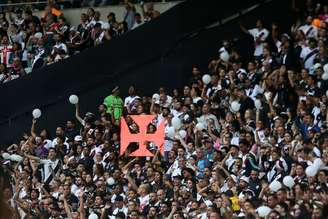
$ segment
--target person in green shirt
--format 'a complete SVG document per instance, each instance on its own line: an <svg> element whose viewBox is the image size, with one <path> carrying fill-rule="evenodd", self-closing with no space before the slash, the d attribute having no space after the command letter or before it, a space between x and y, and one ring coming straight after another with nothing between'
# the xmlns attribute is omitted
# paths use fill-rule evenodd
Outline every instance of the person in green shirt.
<svg viewBox="0 0 328 219"><path fill-rule="evenodd" d="M112 117L117 125L118 124L119 124L123 111L123 100L119 97L119 93L120 91L118 86L117 86L112 90L112 94L108 96L104 99L104 105L108 106L107 107L107 113L109 113Z"/></svg>

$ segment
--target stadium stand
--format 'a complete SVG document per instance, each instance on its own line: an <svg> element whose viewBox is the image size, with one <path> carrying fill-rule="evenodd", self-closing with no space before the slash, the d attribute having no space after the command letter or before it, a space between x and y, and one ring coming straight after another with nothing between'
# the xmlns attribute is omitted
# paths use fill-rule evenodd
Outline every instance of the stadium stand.
<svg viewBox="0 0 328 219"><path fill-rule="evenodd" d="M328 217L328 168L328 122L328 70L327 41L328 5L323 1L287 1L283 0L247 1L229 0L223 5L221 1L195 1L183 2L137 29L68 58L41 68L30 74L0 86L0 97L4 106L0 108L0 143L3 147L0 171L0 206L7 218L119 218L180 219L184 218L213 219L244 218L323 219ZM132 115L154 114L155 118L147 127L147 133L155 133L161 122L165 123L164 155L160 155L158 145L146 141L147 148L155 156L134 158L128 157L138 145L132 144L120 155L120 120L122 115L131 133L138 133L138 126Z"/></svg>

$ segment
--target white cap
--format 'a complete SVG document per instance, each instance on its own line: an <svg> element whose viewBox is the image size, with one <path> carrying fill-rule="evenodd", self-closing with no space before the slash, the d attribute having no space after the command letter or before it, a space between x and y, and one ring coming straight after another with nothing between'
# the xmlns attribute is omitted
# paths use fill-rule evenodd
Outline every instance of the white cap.
<svg viewBox="0 0 328 219"><path fill-rule="evenodd" d="M235 175L231 174L230 177L236 184L237 182L237 177Z"/></svg>
<svg viewBox="0 0 328 219"><path fill-rule="evenodd" d="M319 68L323 66L319 63L316 63L313 67L314 71L315 70Z"/></svg>
<svg viewBox="0 0 328 219"><path fill-rule="evenodd" d="M209 207L213 205L213 203L209 200L205 200L204 202L207 207Z"/></svg>
<svg viewBox="0 0 328 219"><path fill-rule="evenodd" d="M249 178L245 176L243 176L239 179L245 181L247 183L249 183Z"/></svg>
<svg viewBox="0 0 328 219"><path fill-rule="evenodd" d="M82 136L78 135L76 137L75 135L74 141L82 141Z"/></svg>
<svg viewBox="0 0 328 219"><path fill-rule="evenodd" d="M34 34L34 37L38 39L42 38L42 33L40 32L38 32Z"/></svg>

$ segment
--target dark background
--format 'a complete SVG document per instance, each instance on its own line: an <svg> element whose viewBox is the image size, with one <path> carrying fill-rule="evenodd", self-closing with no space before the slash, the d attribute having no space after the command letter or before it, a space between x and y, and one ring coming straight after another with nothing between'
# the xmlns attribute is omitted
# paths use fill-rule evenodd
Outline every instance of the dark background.
<svg viewBox="0 0 328 219"><path fill-rule="evenodd" d="M265 25L269 30L272 21L278 22L283 31L288 31L291 24L291 6L290 1L280 0L275 0L262 4L259 8L239 18L222 25L211 28L206 27L250 6L264 1L250 0L236 0L222 1L191 1L181 3L158 18L119 38L103 44L95 48L88 49L80 54L58 63L45 67L22 78L0 86L0 145L4 146L20 138L24 131L29 133L32 117L31 113L34 108L41 108L42 114L37 126L50 130L52 134L57 126L74 117L75 107L69 103L68 98L70 94L77 94L80 99L80 109L82 115L88 111L95 112L97 107L110 92L115 85L119 85L123 96L127 93L127 89L132 84L136 86L140 95L152 95L161 85L169 89L182 87L190 76L193 65L197 65L205 73L209 61L218 55L218 50L223 39L237 38L240 50L247 47L247 37L240 32L239 25L240 19L246 27L251 28L255 26L256 19L260 18L265 21Z"/></svg>

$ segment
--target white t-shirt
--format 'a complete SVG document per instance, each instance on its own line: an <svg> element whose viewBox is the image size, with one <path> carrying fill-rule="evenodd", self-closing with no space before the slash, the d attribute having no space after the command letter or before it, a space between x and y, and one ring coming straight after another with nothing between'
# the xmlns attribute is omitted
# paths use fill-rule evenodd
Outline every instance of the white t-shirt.
<svg viewBox="0 0 328 219"><path fill-rule="evenodd" d="M230 154L228 158L225 162L225 166L226 165L228 169L234 164L235 160L236 159L232 156Z"/></svg>
<svg viewBox="0 0 328 219"><path fill-rule="evenodd" d="M145 22L139 22L141 23L134 22L134 24L131 29L133 29L131 30L135 29L143 24Z"/></svg>
<svg viewBox="0 0 328 219"><path fill-rule="evenodd" d="M136 98L140 98L137 96L129 96L125 98L124 103L124 107L126 107L130 105Z"/></svg>
<svg viewBox="0 0 328 219"><path fill-rule="evenodd" d="M193 99L193 103L196 104L197 104L198 100L199 101L203 99L200 97L196 97L194 98Z"/></svg>
<svg viewBox="0 0 328 219"><path fill-rule="evenodd" d="M316 124L317 125L319 121L318 122L317 117L320 113L320 107L316 106L312 109L312 114L313 114L315 119L314 120L314 124Z"/></svg>
<svg viewBox="0 0 328 219"><path fill-rule="evenodd" d="M60 43L55 45L52 47L59 49L64 50L66 54L68 51L67 47L64 43ZM52 54L54 51L53 49L53 51Z"/></svg>
<svg viewBox="0 0 328 219"><path fill-rule="evenodd" d="M170 151L172 148L173 144L171 140L165 140L164 143L164 151ZM166 137L168 133L168 130L170 126L167 125L164 130Z"/></svg>
<svg viewBox="0 0 328 219"><path fill-rule="evenodd" d="M253 36L254 40L254 41L258 38L259 38L263 41L264 40L268 37L269 33L269 31L268 30L264 28L260 30L258 28L254 28L247 31ZM256 44L254 54L254 56L261 56L263 53L263 44L262 42L258 44Z"/></svg>
<svg viewBox="0 0 328 219"><path fill-rule="evenodd" d="M162 104L163 107L170 107L170 106L172 102L172 97L168 95L166 95L167 98L165 102L163 103Z"/></svg>
<svg viewBox="0 0 328 219"><path fill-rule="evenodd" d="M115 203L115 200L117 196L118 195L114 194L111 199L111 203ZM125 193L120 193L122 194L118 194L123 197L124 200L126 197L124 194Z"/></svg>
<svg viewBox="0 0 328 219"><path fill-rule="evenodd" d="M209 119L213 119L214 120L214 124L216 129L219 130L220 127L219 124L217 117L212 114L206 114L208 115L203 115L197 119L197 121L204 124L207 129L207 123Z"/></svg>
<svg viewBox="0 0 328 219"><path fill-rule="evenodd" d="M182 115L183 113L183 112L175 110L174 108L172 111L171 109L171 113L172 113L174 117L178 117Z"/></svg>
<svg viewBox="0 0 328 219"><path fill-rule="evenodd" d="M57 164L60 165L59 163L59 159L57 159L53 161L49 159L40 159L40 163L43 164L44 168L44 176L43 180L44 182L49 178L52 173L52 171L54 171L57 165Z"/></svg>
<svg viewBox="0 0 328 219"><path fill-rule="evenodd" d="M261 130L257 131L258 136L261 143L263 143L265 139L265 137L264 130Z"/></svg>
<svg viewBox="0 0 328 219"><path fill-rule="evenodd" d="M307 38L316 38L317 36L318 31L317 27L316 27L312 25L311 25L306 24L302 26L298 29L301 30L302 30L306 37ZM311 28L313 29L310 29Z"/></svg>
<svg viewBox="0 0 328 219"><path fill-rule="evenodd" d="M282 45L281 41L277 40L277 42L275 44L278 50L278 54L281 50L281 45Z"/></svg>
<svg viewBox="0 0 328 219"><path fill-rule="evenodd" d="M302 60L304 61L309 54L317 48L313 49L308 48L310 47L303 47L302 52L301 50L300 58L304 59ZM304 66L306 69L309 69L313 66L313 62L315 57L317 53L314 53L305 61Z"/></svg>
<svg viewBox="0 0 328 219"><path fill-rule="evenodd" d="M246 95L251 98L255 101L256 99L257 94L262 93L263 89L258 85L255 85L254 88L250 88L245 90L246 91Z"/></svg>
<svg viewBox="0 0 328 219"><path fill-rule="evenodd" d="M142 209L144 209L148 204L149 206L149 195L147 195L143 197L139 197L140 207Z"/></svg>
<svg viewBox="0 0 328 219"><path fill-rule="evenodd" d="M0 73L0 82L4 80L5 76L6 75L2 73L1 75Z"/></svg>
<svg viewBox="0 0 328 219"><path fill-rule="evenodd" d="M124 205L121 209L117 208L113 211L113 216L110 218L117 218L115 217L119 212L123 212L125 215L126 217L128 213L128 207L127 209Z"/></svg>

